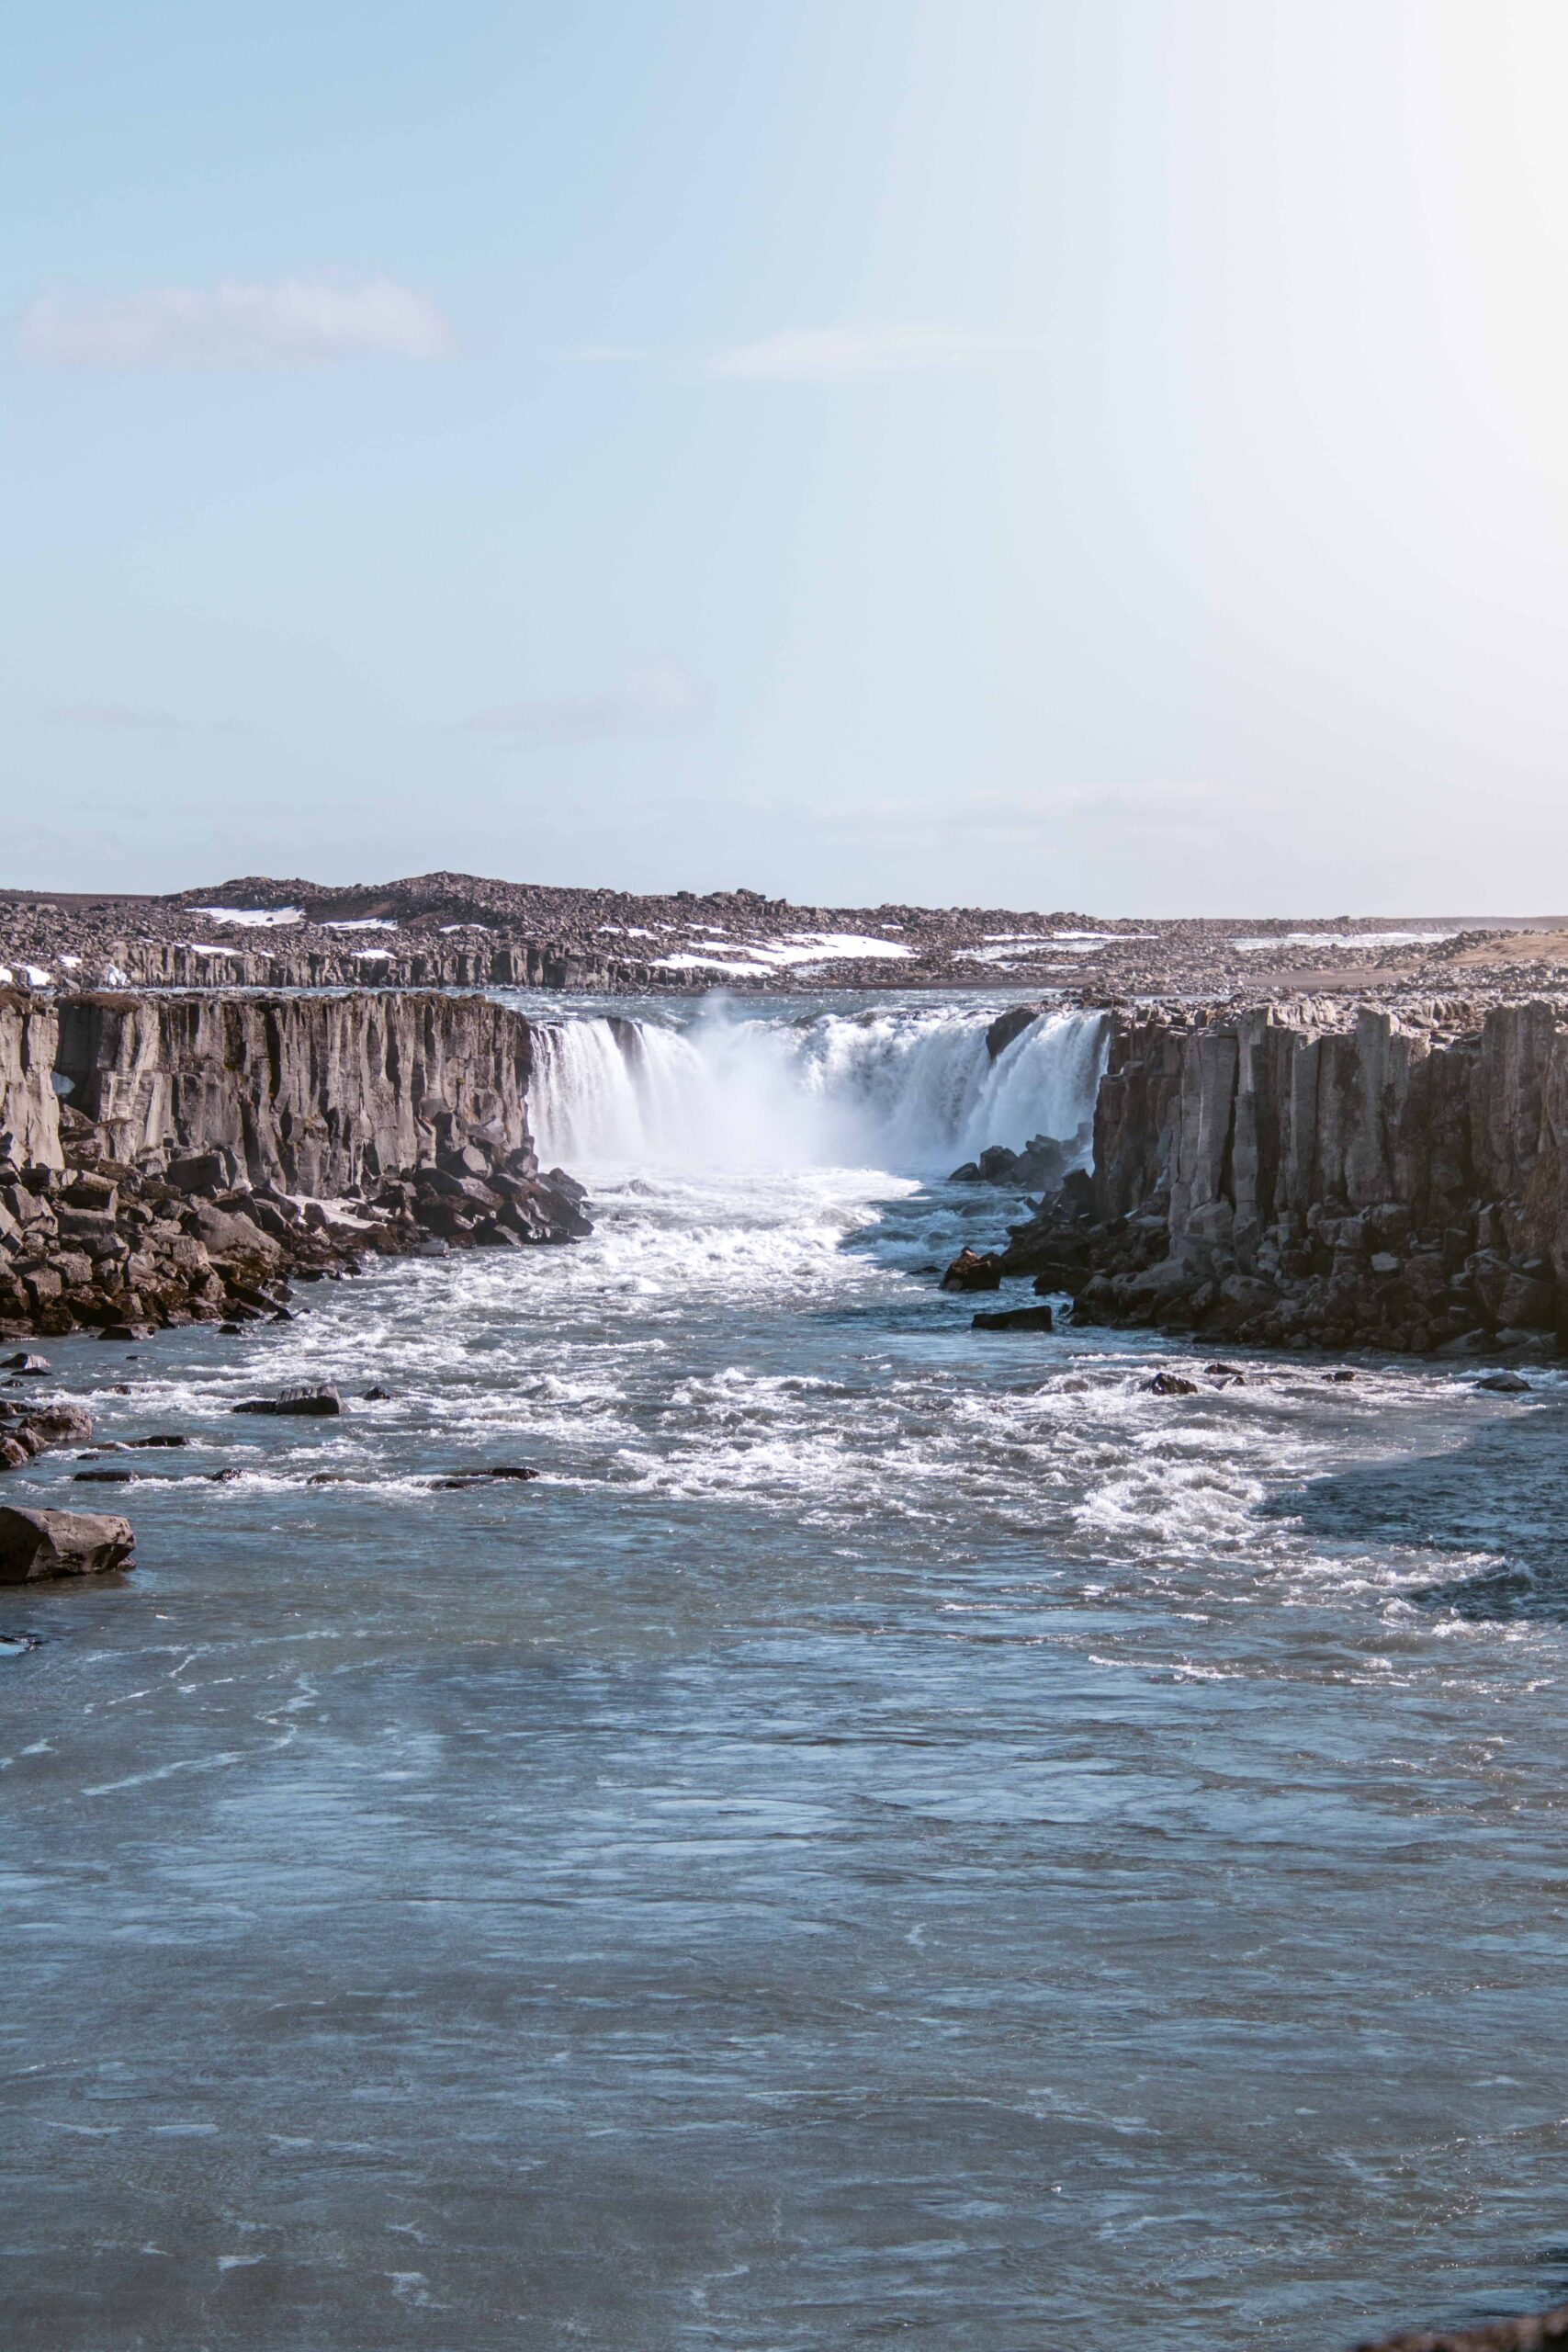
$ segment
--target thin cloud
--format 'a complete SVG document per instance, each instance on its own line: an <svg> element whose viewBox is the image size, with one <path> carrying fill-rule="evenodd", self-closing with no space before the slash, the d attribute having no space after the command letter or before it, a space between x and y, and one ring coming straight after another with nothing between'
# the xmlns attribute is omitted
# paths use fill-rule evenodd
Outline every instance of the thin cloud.
<svg viewBox="0 0 1568 2352"><path fill-rule="evenodd" d="M183 729L188 723L165 709L108 704L66 705L45 714L54 723L120 731L167 731Z"/></svg>
<svg viewBox="0 0 1568 2352"><path fill-rule="evenodd" d="M663 660L636 668L613 686L591 695L525 701L484 711L464 722L463 731L501 737L525 746L569 745L609 739L687 733L700 722L705 704L700 687L680 663Z"/></svg>
<svg viewBox="0 0 1568 2352"><path fill-rule="evenodd" d="M57 707L42 714L51 723L121 732L247 734L253 731L248 722L236 718L193 719L162 707L128 705L84 703Z"/></svg>
<svg viewBox="0 0 1568 2352"><path fill-rule="evenodd" d="M816 329L784 334L722 349L711 357L711 372L721 377L750 381L811 383L840 381L882 374L972 371L991 368L1045 349L1045 338L996 334L933 325L897 325L859 329Z"/></svg>
<svg viewBox="0 0 1568 2352"><path fill-rule="evenodd" d="M882 832L893 825L902 833L954 840L986 832L1032 842L1043 831L1094 835L1118 824L1136 828L1142 835L1203 835L1220 825L1278 809L1277 798L1250 787L1197 779L1144 779L1113 786L1047 786L1026 793L973 793L949 802L927 801L907 804L882 798L818 810L818 820L831 831Z"/></svg>
<svg viewBox="0 0 1568 2352"><path fill-rule="evenodd" d="M42 364L105 370L261 371L316 366L372 354L426 360L443 357L452 346L448 324L428 299L389 279L377 279L354 288L296 279L271 285L226 282L211 288L162 288L117 298L40 297L24 312L20 324L20 345L27 357Z"/></svg>

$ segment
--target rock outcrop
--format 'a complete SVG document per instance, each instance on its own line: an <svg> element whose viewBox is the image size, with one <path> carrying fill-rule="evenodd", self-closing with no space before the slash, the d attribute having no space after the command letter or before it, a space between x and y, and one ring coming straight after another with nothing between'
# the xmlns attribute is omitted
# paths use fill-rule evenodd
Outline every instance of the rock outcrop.
<svg viewBox="0 0 1568 2352"><path fill-rule="evenodd" d="M1417 1021L1362 1009L1348 1026L1330 1025L1318 1007L1118 1018L1096 1106L1093 1175L1070 1178L1060 1195L1010 1237L1003 1271L1035 1274L1038 1288L1073 1291L1077 1321L1152 1324L1269 1343L1384 1346L1422 1351L1486 1345L1543 1354L1568 1338L1568 1014L1551 1002L1494 1008L1472 1026L1464 1008L1443 1004Z"/></svg>
<svg viewBox="0 0 1568 2352"><path fill-rule="evenodd" d="M23 1584L58 1577L116 1572L133 1565L134 1539L130 1524L123 1518L105 1515L0 1507L0 1584Z"/></svg>
<svg viewBox="0 0 1568 2352"><path fill-rule="evenodd" d="M35 1408L21 1408L0 1398L0 1471L18 1467L52 1447L70 1442L84 1442L91 1439L94 1422L85 1408L62 1400Z"/></svg>
<svg viewBox="0 0 1568 2352"><path fill-rule="evenodd" d="M572 1240L590 1231L581 1188L561 1170L540 1172L525 1114L534 1033L524 1015L484 999L389 993L276 999L105 993L66 998L56 1007L0 994L0 1072L9 1073L7 1144L0 1158L0 1331L15 1336L86 1327L122 1338L158 1324L207 1320L227 1324L287 1315L288 1282L355 1270L367 1255Z"/></svg>
<svg viewBox="0 0 1568 2352"><path fill-rule="evenodd" d="M317 1196L343 1195L375 1179L435 1161L439 1153L473 1144L489 1156L525 1151L531 1145L525 1105L533 1052L532 1028L523 1015L481 997L369 992L334 997L155 996L103 991L67 999L60 1005L55 1069L70 1083L69 1102L102 1132L112 1158L132 1163L159 1151L176 1157L227 1152L234 1176Z"/></svg>
<svg viewBox="0 0 1568 2352"><path fill-rule="evenodd" d="M52 1077L58 1032L54 1010L47 1001L13 989L0 989L0 1158L20 1165L61 1167L62 1163Z"/></svg>

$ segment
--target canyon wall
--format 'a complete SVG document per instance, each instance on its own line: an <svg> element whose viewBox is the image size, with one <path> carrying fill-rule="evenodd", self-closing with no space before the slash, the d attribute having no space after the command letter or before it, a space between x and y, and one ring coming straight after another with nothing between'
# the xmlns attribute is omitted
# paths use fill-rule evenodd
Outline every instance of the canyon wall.
<svg viewBox="0 0 1568 2352"><path fill-rule="evenodd" d="M224 1149L249 1182L316 1196L342 1193L392 1173L430 1164L442 1153L476 1142L492 1158L529 1148L525 1097L532 1064L533 1030L525 1016L481 998L399 992L274 998L215 995L138 995L116 991L66 998L59 1006L56 1067L70 1082L69 1104L100 1129L113 1159L131 1163L157 1151L179 1156Z"/></svg>
<svg viewBox="0 0 1568 2352"><path fill-rule="evenodd" d="M288 1283L355 1272L369 1257L572 1241L591 1230L581 1187L559 1170L540 1174L525 1114L535 1034L525 1016L483 998L402 992L288 998L106 992L42 1004L9 990L0 993L0 1329L7 1338L95 1328L121 1339L167 1324L288 1317Z"/></svg>
<svg viewBox="0 0 1568 2352"><path fill-rule="evenodd" d="M1482 1018L1446 1002L1413 1018L1364 1009L1345 1027L1313 1005L1203 1014L1118 1015L1097 1105L1093 1177L1014 1234L1004 1265L1076 1290L1077 1320L1146 1323L1269 1341L1341 1345L1354 1341L1422 1350L1494 1342L1541 1351L1568 1335L1568 1019L1559 1005L1539 1002L1494 1008Z"/></svg>
<svg viewBox="0 0 1568 2352"><path fill-rule="evenodd" d="M52 1080L59 1023L52 1003L11 989L0 989L0 1160L59 1170L62 1163L57 1102Z"/></svg>
<svg viewBox="0 0 1568 2352"><path fill-rule="evenodd" d="M332 987L355 989L505 987L620 992L672 985L678 977L633 960L536 941L487 942L470 935L465 942L424 934L417 944L399 936L389 947L324 949L290 944L286 933L272 935L265 945L216 948L155 938L115 939L104 957L105 976L135 986L216 987L280 989Z"/></svg>

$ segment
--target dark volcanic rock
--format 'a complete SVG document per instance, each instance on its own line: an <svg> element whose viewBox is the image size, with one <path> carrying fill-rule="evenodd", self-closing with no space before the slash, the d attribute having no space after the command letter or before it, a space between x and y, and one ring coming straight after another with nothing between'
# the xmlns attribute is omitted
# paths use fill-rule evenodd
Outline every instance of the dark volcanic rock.
<svg viewBox="0 0 1568 2352"><path fill-rule="evenodd" d="M525 1466L500 1465L466 1472L459 1472L432 1479L429 1484L434 1491L452 1491L505 1482L532 1482L541 1476L537 1470Z"/></svg>
<svg viewBox="0 0 1568 2352"><path fill-rule="evenodd" d="M994 1061L1040 1017L1042 1007L1038 1005L1021 1005L1012 1007L991 1023L987 1030L986 1040L988 1058Z"/></svg>
<svg viewBox="0 0 1568 2352"><path fill-rule="evenodd" d="M1487 2323L1474 2328L1433 2331L1418 2330L1360 2345L1356 2352L1558 2352L1558 2347L1568 2346L1568 2302L1542 2312Z"/></svg>
<svg viewBox="0 0 1568 2352"><path fill-rule="evenodd" d="M393 995L281 1000L105 994L33 1007L0 993L0 1332L96 1330L107 1340L138 1340L163 1325L206 1323L230 1333L252 1319L288 1320L288 1284L356 1271L365 1258L440 1250L454 1244L509 1248L580 1239L591 1230L581 1186L559 1169L540 1175L525 1114L535 1030L526 1017L488 1000ZM51 1071L72 1094L61 1102Z"/></svg>
<svg viewBox="0 0 1568 2352"><path fill-rule="evenodd" d="M253 1398L237 1403L230 1410L241 1414L314 1418L329 1418L342 1415L344 1408L339 1392L332 1385L316 1388L287 1391L277 1398Z"/></svg>
<svg viewBox="0 0 1568 2352"><path fill-rule="evenodd" d="M971 1328L985 1330L1051 1330L1054 1327L1053 1311L1047 1305L1006 1310L978 1311L973 1316Z"/></svg>
<svg viewBox="0 0 1568 2352"><path fill-rule="evenodd" d="M1568 1018L1552 1004L1495 1007L1477 1023L1468 1005L1433 1008L1418 1021L1363 1008L1350 1026L1324 1006L1118 1016L1096 1105L1092 1177L1068 1174L1060 1194L1009 1235L1002 1272L1034 1274L1037 1288L1071 1290L1076 1321L1192 1331L1208 1340L1337 1350L1355 1345L1456 1356L1497 1351L1522 1362L1546 1361L1568 1338L1568 1165L1558 1139L1568 1130Z"/></svg>
<svg viewBox="0 0 1568 2352"><path fill-rule="evenodd" d="M941 1286L943 1290L965 1292L996 1290L999 1288L1001 1278L1001 1260L995 1254L980 1254L966 1246L950 1263L942 1276Z"/></svg>
<svg viewBox="0 0 1568 2352"><path fill-rule="evenodd" d="M0 1507L0 1584L18 1584L62 1577L107 1573L133 1565L134 1539L130 1523L121 1517Z"/></svg>

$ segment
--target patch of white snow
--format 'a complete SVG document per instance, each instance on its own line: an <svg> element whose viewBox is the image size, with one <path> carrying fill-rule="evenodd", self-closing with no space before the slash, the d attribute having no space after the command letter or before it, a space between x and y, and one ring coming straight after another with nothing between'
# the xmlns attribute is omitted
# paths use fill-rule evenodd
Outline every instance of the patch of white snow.
<svg viewBox="0 0 1568 2352"><path fill-rule="evenodd" d="M299 908L269 909L233 909L203 905L193 910L215 921L249 928L276 928L298 923L304 920L303 910Z"/></svg>

